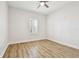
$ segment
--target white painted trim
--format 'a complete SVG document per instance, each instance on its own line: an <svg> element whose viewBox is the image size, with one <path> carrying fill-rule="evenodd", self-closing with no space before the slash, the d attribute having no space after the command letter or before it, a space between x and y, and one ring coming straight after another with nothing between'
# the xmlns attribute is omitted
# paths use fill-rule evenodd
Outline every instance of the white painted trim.
<svg viewBox="0 0 79 59"><path fill-rule="evenodd" d="M77 46L66 43L59 41L58 41L54 39L50 38L51 39L47 39L53 41L66 46L77 49L79 49L79 47Z"/></svg>
<svg viewBox="0 0 79 59"><path fill-rule="evenodd" d="M7 48L10 44L13 44L25 42L36 41L38 40L36 39L29 39L31 40L22 41L10 43L7 44L3 51L0 55L0 58L2 58ZM47 39L53 41L66 46L71 47L77 49L79 49L79 47L77 47L77 46L66 43L61 42L54 39ZM45 40L43 39L37 39L40 40Z"/></svg>
<svg viewBox="0 0 79 59"><path fill-rule="evenodd" d="M0 55L0 58L2 58L5 52L9 45L10 44L7 44L4 49Z"/></svg>
<svg viewBox="0 0 79 59"><path fill-rule="evenodd" d="M12 44L21 43L33 41L41 40L45 40L43 39L30 39L28 40L21 41L15 42L10 42L7 44Z"/></svg>

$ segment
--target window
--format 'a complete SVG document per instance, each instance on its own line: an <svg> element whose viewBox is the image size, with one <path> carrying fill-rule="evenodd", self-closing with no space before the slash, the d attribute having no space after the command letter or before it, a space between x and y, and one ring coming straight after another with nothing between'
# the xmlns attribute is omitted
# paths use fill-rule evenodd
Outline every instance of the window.
<svg viewBox="0 0 79 59"><path fill-rule="evenodd" d="M30 19L29 24L30 29L30 33L37 33L38 31L38 20L36 19Z"/></svg>

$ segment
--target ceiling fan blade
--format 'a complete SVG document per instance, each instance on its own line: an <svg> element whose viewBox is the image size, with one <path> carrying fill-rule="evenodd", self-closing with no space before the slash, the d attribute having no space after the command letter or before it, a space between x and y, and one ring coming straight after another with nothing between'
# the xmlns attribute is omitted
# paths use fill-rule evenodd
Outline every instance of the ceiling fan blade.
<svg viewBox="0 0 79 59"><path fill-rule="evenodd" d="M37 8L41 7L40 6L39 4Z"/></svg>
<svg viewBox="0 0 79 59"><path fill-rule="evenodd" d="M50 7L46 4L44 5L48 8Z"/></svg>

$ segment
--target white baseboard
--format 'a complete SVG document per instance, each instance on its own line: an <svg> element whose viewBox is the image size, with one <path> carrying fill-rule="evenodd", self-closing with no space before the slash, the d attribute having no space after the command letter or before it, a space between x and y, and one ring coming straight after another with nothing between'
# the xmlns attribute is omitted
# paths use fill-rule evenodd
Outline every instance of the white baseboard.
<svg viewBox="0 0 79 59"><path fill-rule="evenodd" d="M7 44L4 49L2 53L0 53L0 58L2 58L5 52L8 47L9 44Z"/></svg>
<svg viewBox="0 0 79 59"><path fill-rule="evenodd" d="M79 50L79 47L77 46L66 43L59 41L58 41L54 39L47 39L50 40L54 42L57 42L58 43L69 47L74 48Z"/></svg>
<svg viewBox="0 0 79 59"><path fill-rule="evenodd" d="M28 40L15 42L11 42L7 44L3 51L0 55L0 58L2 58L6 50L9 45L9 44L13 44L25 42L35 41L40 40L45 40L43 39L30 39ZM77 47L77 46L66 43L61 42L54 39L47 39L53 41L66 46L71 47L77 49L79 49L79 47Z"/></svg>
<svg viewBox="0 0 79 59"><path fill-rule="evenodd" d="M41 40L45 40L43 39L28 39L30 40L26 40L14 42L10 42L7 44L12 44L21 43L33 41Z"/></svg>

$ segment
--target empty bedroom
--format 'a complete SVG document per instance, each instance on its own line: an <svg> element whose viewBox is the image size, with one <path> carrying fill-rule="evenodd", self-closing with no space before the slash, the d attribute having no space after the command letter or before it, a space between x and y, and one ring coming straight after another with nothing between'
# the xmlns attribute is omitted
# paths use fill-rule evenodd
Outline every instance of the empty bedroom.
<svg viewBox="0 0 79 59"><path fill-rule="evenodd" d="M0 58L79 58L79 1L49 1L45 0L43 1L39 0L41 1L0 1Z"/></svg>

